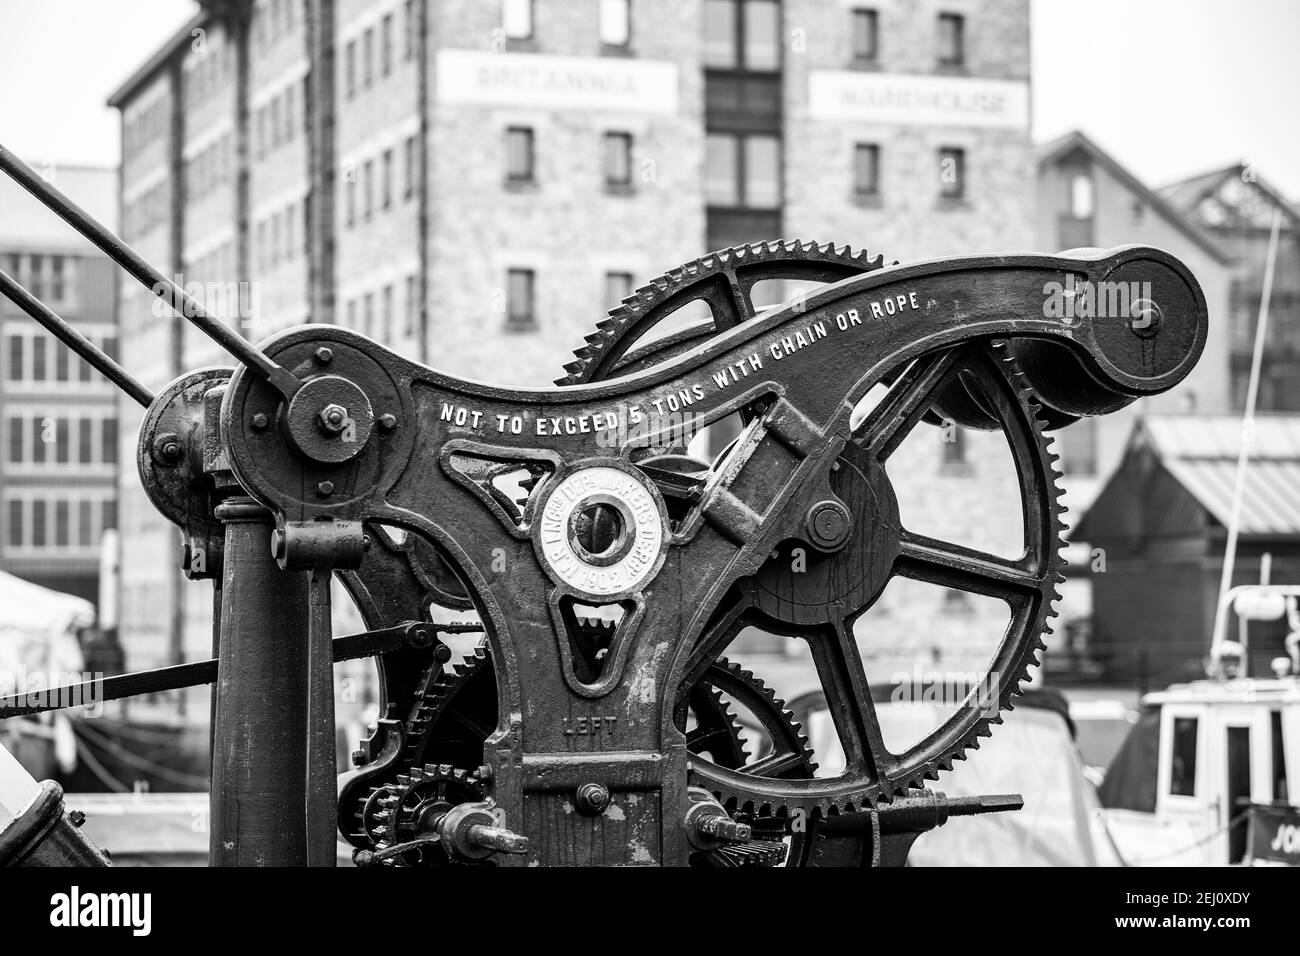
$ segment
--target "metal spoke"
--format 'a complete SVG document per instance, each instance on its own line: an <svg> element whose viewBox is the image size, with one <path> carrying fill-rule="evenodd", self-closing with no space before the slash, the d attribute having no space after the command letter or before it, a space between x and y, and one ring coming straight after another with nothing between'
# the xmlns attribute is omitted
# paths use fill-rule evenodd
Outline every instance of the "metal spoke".
<svg viewBox="0 0 1300 956"><path fill-rule="evenodd" d="M746 774L753 776L775 778L783 777L789 771L803 768L807 766L805 755L797 753L781 752L774 752L742 768Z"/></svg>
<svg viewBox="0 0 1300 956"><path fill-rule="evenodd" d="M898 378L883 401L873 409L859 428L859 443L865 445L877 460L882 461L888 459L930 408L939 389L947 381L961 349L955 347L920 357Z"/></svg>
<svg viewBox="0 0 1300 956"><path fill-rule="evenodd" d="M687 691L698 683L712 664L725 653L726 649L744 627L749 626L751 603L746 593L738 592L728 607L719 610L700 636L688 659L682 680L679 698L684 706L688 695Z"/></svg>
<svg viewBox="0 0 1300 956"><path fill-rule="evenodd" d="M903 530L894 573L913 579L979 594L1011 600L1035 593L1042 583L1042 575L1026 565L1027 558L1016 561L1009 561L989 553Z"/></svg>
<svg viewBox="0 0 1300 956"><path fill-rule="evenodd" d="M821 628L808 638L812 656L846 759L846 771L855 774L867 774L882 782L893 760L884 744L877 716L850 621L838 620Z"/></svg>

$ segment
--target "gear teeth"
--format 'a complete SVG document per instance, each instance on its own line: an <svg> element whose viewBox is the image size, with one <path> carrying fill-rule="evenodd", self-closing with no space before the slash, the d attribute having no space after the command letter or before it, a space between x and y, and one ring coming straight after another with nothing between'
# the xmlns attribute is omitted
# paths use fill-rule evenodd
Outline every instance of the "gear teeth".
<svg viewBox="0 0 1300 956"><path fill-rule="evenodd" d="M779 263L783 260L815 261L842 265L865 273L886 267L883 254L870 255L865 251L855 253L850 246L796 239L756 242L717 251L677 267L652 280L626 297L597 324L597 331L586 335L586 343L574 351L575 359L564 366L565 375L554 382L558 385L573 385L596 380L601 374L600 362L611 344L617 341L627 329L667 301L672 296L693 284L742 265L751 266L765 262Z"/></svg>

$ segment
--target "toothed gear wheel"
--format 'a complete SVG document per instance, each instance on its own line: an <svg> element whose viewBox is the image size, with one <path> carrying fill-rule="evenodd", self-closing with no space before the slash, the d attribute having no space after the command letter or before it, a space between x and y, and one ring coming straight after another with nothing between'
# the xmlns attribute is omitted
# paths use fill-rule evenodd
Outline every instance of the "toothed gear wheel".
<svg viewBox="0 0 1300 956"><path fill-rule="evenodd" d="M367 803L375 806L367 813L375 848L380 849L431 835L437 819L458 804L483 799L484 787L476 772L445 765L428 764L422 767L411 767L399 775L396 782L383 788ZM446 865L451 861L440 845L433 843L414 848L386 861L389 865L426 866Z"/></svg>
<svg viewBox="0 0 1300 956"><path fill-rule="evenodd" d="M397 785L399 775L429 762L478 767L483 761L483 744L496 725L496 682L484 642L480 642L463 660L446 667L436 660L420 679L413 702L401 724L396 745L386 759L346 782L339 795L340 831L351 844L359 848L374 848L374 813L377 809L379 796Z"/></svg>
<svg viewBox="0 0 1300 956"><path fill-rule="evenodd" d="M776 240L723 249L681 266L643 286L613 309L574 353L576 358L565 366L566 376L556 380L557 385L582 384L616 377L662 362L721 332L754 318L760 311L753 302L754 286L767 279L822 283L833 282L885 267L884 256L852 251L851 247L797 240ZM712 318L657 339L641 348L634 348L644 335L670 315L695 302L706 303Z"/></svg>
<svg viewBox="0 0 1300 956"><path fill-rule="evenodd" d="M778 780L701 761L692 765L692 779L737 814L780 815L796 811L809 818L873 807L948 770L1003 720L1043 647L1064 562L1059 479L1039 408L1003 342L980 341L921 356L904 374L859 429L860 443L847 448L837 475L851 484L859 474L861 488L883 495L888 486L872 476L953 378L961 378L963 386L998 423L1007 437L1021 486L1026 551L1014 560L909 532L886 506L875 517L884 532L856 535L842 551L825 559L828 570L820 575L812 565L794 579L782 576L790 561L777 559L762 568L716 627L702 635L699 646L725 649L735 635L749 626L807 641L846 756L847 770L837 778ZM900 755L885 748L852 628L895 575L1006 600L1011 610L1011 621L981 682L941 727ZM867 589L850 571L868 574ZM996 692L997 710L988 707L991 692ZM883 571L881 554L890 557Z"/></svg>
<svg viewBox="0 0 1300 956"><path fill-rule="evenodd" d="M746 774L777 779L812 779L817 766L807 738L790 708L752 672L735 663L721 658L707 670L704 678L692 688L688 699L697 725L687 733L691 783L696 785L698 768L705 765L723 767ZM770 809L760 817L747 807L741 812L732 812L734 818L751 826L755 839L747 843L728 846L697 856L695 866L806 866L812 846L805 831L790 832L790 821L783 815L774 815ZM713 707L721 708L727 722L726 740L732 741L733 750L704 746L705 741L725 735L702 731L701 714ZM747 715L750 734L745 734L732 708L733 703ZM758 752L751 757L744 745L744 739L757 737ZM789 833L789 846L782 840Z"/></svg>
<svg viewBox="0 0 1300 956"><path fill-rule="evenodd" d="M720 653L741 630L751 625L809 641L850 765L842 777L784 781L766 780L746 770L700 761L695 780L737 812L780 818L795 811L813 817L868 808L932 779L989 735L1037 660L1058 593L1064 543L1056 459L1043 432L1048 418L1029 390L1004 341L976 341L927 355L883 378L890 391L858 430L863 448L869 447L871 429L888 423L890 413L905 414L908 430L919 421L951 421L972 428L1001 430L1008 438L1021 484L1026 551L1018 562L906 532L884 580L865 590L842 558L822 561L822 597L808 575L782 580L778 562L769 562L737 599L743 605L717 617L724 634L703 634L699 643ZM937 731L902 755L893 755L883 746L851 623L874 603L889 578L898 573L962 590L1010 598L1013 617L985 678L996 677L998 712L986 716L987 707L963 706ZM815 278L816 268L825 267L826 282L885 267L884 260L817 243L774 241L729 249L705 257L658 278L616 307L576 352L559 385L588 383L651 368L756 315L751 291L764 278ZM837 493L857 476L860 491L875 492L871 481L902 435L866 464L852 447L842 457ZM714 319L636 346L657 324L695 300L707 302ZM923 400L907 400L920 387ZM839 588L827 601L824 587ZM857 538L861 551L873 543Z"/></svg>

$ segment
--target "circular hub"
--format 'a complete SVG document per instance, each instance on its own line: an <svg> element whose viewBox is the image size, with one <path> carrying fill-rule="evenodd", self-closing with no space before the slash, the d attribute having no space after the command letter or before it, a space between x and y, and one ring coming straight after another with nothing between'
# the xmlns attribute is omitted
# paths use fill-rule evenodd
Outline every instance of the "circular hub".
<svg viewBox="0 0 1300 956"><path fill-rule="evenodd" d="M300 452L316 462L331 464L348 461L360 454L370 436L374 421L373 410L365 392L350 380L336 375L323 375L305 382L294 397L289 407L287 418L289 432L294 444Z"/></svg>
<svg viewBox="0 0 1300 956"><path fill-rule="evenodd" d="M818 624L872 604L888 582L899 547L900 521L896 496L883 466L856 445L848 445L839 461L839 467L831 476L832 491L848 506L847 514L838 502L819 502L810 508L807 520L809 536L818 547L839 549L828 555L808 548L784 548L756 574L755 601L758 608L774 619L796 624Z"/></svg>
<svg viewBox="0 0 1300 956"><path fill-rule="evenodd" d="M604 465L582 468L569 474L551 491L543 507L536 538L538 552L553 579L590 596L609 597L634 591L653 576L661 563L666 532L663 511L655 494L637 475L617 467Z"/></svg>

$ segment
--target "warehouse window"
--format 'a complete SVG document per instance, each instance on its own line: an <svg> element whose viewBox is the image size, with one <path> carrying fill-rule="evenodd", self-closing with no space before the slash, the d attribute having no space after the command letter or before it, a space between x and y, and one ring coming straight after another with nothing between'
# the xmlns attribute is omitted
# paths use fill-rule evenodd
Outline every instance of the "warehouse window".
<svg viewBox="0 0 1300 956"><path fill-rule="evenodd" d="M607 272L605 278L605 302L607 310L618 305L633 293L633 275L628 272Z"/></svg>
<svg viewBox="0 0 1300 956"><path fill-rule="evenodd" d="M965 62L964 36L965 32L965 19L962 15L950 13L941 13L938 17L938 64L949 67L960 66Z"/></svg>
<svg viewBox="0 0 1300 956"><path fill-rule="evenodd" d="M418 301L417 280L416 275L408 275L405 281L406 298L405 305L405 316L404 333L407 337L415 334Z"/></svg>
<svg viewBox="0 0 1300 956"><path fill-rule="evenodd" d="M705 11L705 63L709 68L761 72L771 72L780 68L780 8L777 0L707 0Z"/></svg>
<svg viewBox="0 0 1300 956"><path fill-rule="evenodd" d="M7 340L8 345L9 377L11 382L20 382L24 380L24 337L20 335L8 335Z"/></svg>
<svg viewBox="0 0 1300 956"><path fill-rule="evenodd" d="M529 127L511 127L506 131L507 162L506 179L512 183L526 183L535 181L534 131Z"/></svg>
<svg viewBox="0 0 1300 956"><path fill-rule="evenodd" d="M116 464L118 460L117 435L117 420L113 418L106 418L101 421L101 457L104 464Z"/></svg>
<svg viewBox="0 0 1300 956"><path fill-rule="evenodd" d="M366 160L363 165L362 176L362 219L368 222L372 216L374 205L374 168L373 160Z"/></svg>
<svg viewBox="0 0 1300 956"><path fill-rule="evenodd" d="M354 172L350 170L345 173L346 191L346 225L351 228L354 225L356 216L356 182Z"/></svg>
<svg viewBox="0 0 1300 956"><path fill-rule="evenodd" d="M116 502L111 500L102 502L101 507L102 516L101 529L115 529L118 527L117 518L117 507Z"/></svg>
<svg viewBox="0 0 1300 956"><path fill-rule="evenodd" d="M966 161L964 148L946 147L939 150L940 194L944 200L960 200L965 198Z"/></svg>
<svg viewBox="0 0 1300 956"><path fill-rule="evenodd" d="M94 541L92 522L92 502L83 499L78 505L78 517L77 521L78 537L77 544L81 547L89 547L93 545Z"/></svg>
<svg viewBox="0 0 1300 956"><path fill-rule="evenodd" d="M23 419L16 417L9 417L7 423L9 454L8 459L10 463L19 464L25 460L25 432Z"/></svg>
<svg viewBox="0 0 1300 956"><path fill-rule="evenodd" d="M880 190L880 147L876 144L860 143L855 146L854 155L854 193L860 198L878 197Z"/></svg>
<svg viewBox="0 0 1300 956"><path fill-rule="evenodd" d="M374 298L373 293L366 293L362 299L362 325L360 331L365 335L370 336L374 327Z"/></svg>
<svg viewBox="0 0 1300 956"><path fill-rule="evenodd" d="M403 48L403 59L408 60L412 59L414 53L416 24L414 13L414 0L405 0L404 7Z"/></svg>
<svg viewBox="0 0 1300 956"><path fill-rule="evenodd" d="M734 207L740 205L739 160L739 148L738 137L729 134L709 133L706 142L706 191L708 204L713 206Z"/></svg>
<svg viewBox="0 0 1300 956"><path fill-rule="evenodd" d="M7 544L11 547L21 547L24 542L24 510L22 501L11 499L8 503Z"/></svg>
<svg viewBox="0 0 1300 956"><path fill-rule="evenodd" d="M41 499L33 499L31 504L32 512L32 528L31 543L33 547L45 547L47 543L47 502Z"/></svg>
<svg viewBox="0 0 1300 956"><path fill-rule="evenodd" d="M93 422L87 418L80 418L77 423L77 461L81 464L91 464L93 460Z"/></svg>
<svg viewBox="0 0 1300 956"><path fill-rule="evenodd" d="M346 95L349 100L356 95L356 79L357 75L356 64L356 41L352 40L347 43L345 59L345 78Z"/></svg>
<svg viewBox="0 0 1300 956"><path fill-rule="evenodd" d="M368 28L364 33L362 39L362 77L361 84L363 89L368 89L372 86L374 71L374 45L373 28Z"/></svg>
<svg viewBox="0 0 1300 956"><path fill-rule="evenodd" d="M627 47L630 42L630 0L600 0L599 13L599 36L601 44L611 47Z"/></svg>
<svg viewBox="0 0 1300 956"><path fill-rule="evenodd" d="M507 275L507 328L518 331L534 329L537 323L535 308L535 272L529 269L510 269Z"/></svg>
<svg viewBox="0 0 1300 956"><path fill-rule="evenodd" d="M414 189L416 164L417 160L416 151L416 136L408 136L404 145L404 162L403 195L408 199L413 195Z"/></svg>
<svg viewBox="0 0 1300 956"><path fill-rule="evenodd" d="M502 27L507 38L512 39L527 39L532 37L534 28L534 22L533 0L502 0Z"/></svg>
<svg viewBox="0 0 1300 956"><path fill-rule="evenodd" d="M381 319L382 326L377 335L379 341L387 344L391 341L393 333L394 293L394 287L390 284L385 286L382 292Z"/></svg>
<svg viewBox="0 0 1300 956"><path fill-rule="evenodd" d="M853 60L858 63L874 62L878 55L878 12L873 9L854 9L852 13L851 28L852 50Z"/></svg>
<svg viewBox="0 0 1300 956"><path fill-rule="evenodd" d="M711 133L706 138L706 192L709 205L714 206L759 209L773 209L779 207L781 194L781 163L779 138L772 136Z"/></svg>
<svg viewBox="0 0 1300 956"><path fill-rule="evenodd" d="M39 335L31 340L32 350L32 380L38 382L47 381L47 342L44 337Z"/></svg>
<svg viewBox="0 0 1300 956"><path fill-rule="evenodd" d="M391 207L392 199L392 178L393 156L392 149L387 149L382 156L382 184L381 188L382 202L382 208L386 210Z"/></svg>
<svg viewBox="0 0 1300 956"><path fill-rule="evenodd" d="M616 189L629 189L632 183L632 134L617 132L607 132L604 137L604 169L606 186Z"/></svg>
<svg viewBox="0 0 1300 956"><path fill-rule="evenodd" d="M385 77L389 76L392 66L392 38L393 18L390 13L383 17L381 24L380 56L381 64L381 74Z"/></svg>

